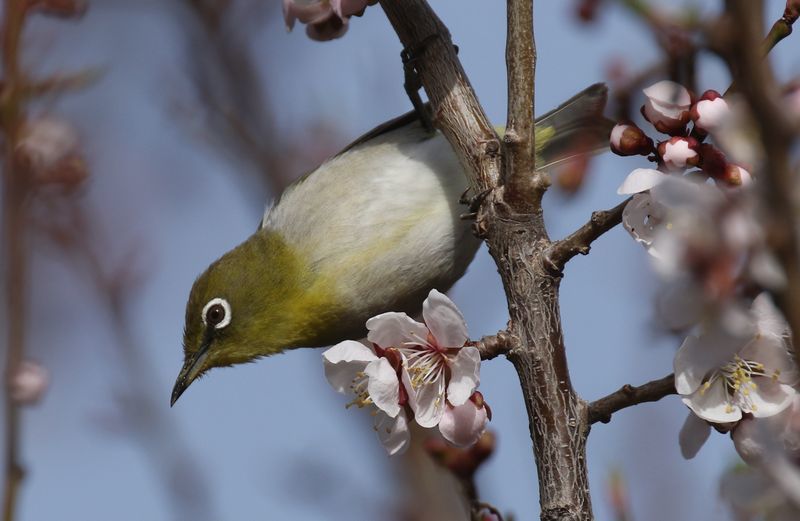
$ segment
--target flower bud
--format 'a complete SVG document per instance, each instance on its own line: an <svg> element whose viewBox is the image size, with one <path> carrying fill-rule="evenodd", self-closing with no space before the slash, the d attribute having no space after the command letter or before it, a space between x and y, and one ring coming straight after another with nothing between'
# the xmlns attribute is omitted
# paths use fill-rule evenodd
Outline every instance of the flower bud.
<svg viewBox="0 0 800 521"><path fill-rule="evenodd" d="M728 163L725 168L722 176L720 180L732 186L747 186L752 183L752 176L746 169L734 164Z"/></svg>
<svg viewBox="0 0 800 521"><path fill-rule="evenodd" d="M632 123L618 123L612 130L610 136L610 140L611 150L616 154L621 156L644 155L650 154L653 150L653 141L638 127Z"/></svg>
<svg viewBox="0 0 800 521"><path fill-rule="evenodd" d="M660 132L671 135L684 134L690 118L691 96L688 90L675 82L664 80L648 87L643 91L647 99L641 110L643 116L648 121Z"/></svg>
<svg viewBox="0 0 800 521"><path fill-rule="evenodd" d="M662 142L658 144L657 151L665 166L670 170L682 170L699 164L700 157L697 151L699 144L696 139L689 137L673 137L666 141Z"/></svg>
<svg viewBox="0 0 800 521"><path fill-rule="evenodd" d="M718 149L712 145L705 143L699 146L700 160L699 167L709 176L715 179L723 179L725 176L725 172L728 165L728 162L724 154Z"/></svg>
<svg viewBox="0 0 800 521"><path fill-rule="evenodd" d="M702 95L700 99L692 108L690 114L692 119L695 123L695 128L701 136L709 132L714 131L725 119L729 114L730 109L726 101L717 91L709 90Z"/></svg>
<svg viewBox="0 0 800 521"><path fill-rule="evenodd" d="M48 387L49 378L47 370L43 367L31 361L22 361L19 366L15 369L9 380L9 393L12 401L19 405L32 405L39 401Z"/></svg>
<svg viewBox="0 0 800 521"><path fill-rule="evenodd" d="M799 120L800 118L800 81L794 81L785 89L783 96L783 100L789 113Z"/></svg>

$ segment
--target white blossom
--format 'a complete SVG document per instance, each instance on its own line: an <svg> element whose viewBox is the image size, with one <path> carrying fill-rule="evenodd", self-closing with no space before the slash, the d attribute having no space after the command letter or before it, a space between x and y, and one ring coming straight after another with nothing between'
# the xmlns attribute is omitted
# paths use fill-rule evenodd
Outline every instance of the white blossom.
<svg viewBox="0 0 800 521"><path fill-rule="evenodd" d="M685 404L701 419L714 423L738 422L746 412L757 418L775 415L791 405L796 393L792 385L795 378L794 365L788 351L787 341L788 325L765 293L755 299L749 313L723 315L729 320L712 319L698 336L688 336L676 355L674 363L676 389Z"/></svg>

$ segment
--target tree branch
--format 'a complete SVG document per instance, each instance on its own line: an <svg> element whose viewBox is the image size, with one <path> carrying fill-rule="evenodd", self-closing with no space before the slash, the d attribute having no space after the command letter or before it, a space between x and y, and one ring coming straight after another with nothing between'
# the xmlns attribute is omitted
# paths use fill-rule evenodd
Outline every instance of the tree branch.
<svg viewBox="0 0 800 521"><path fill-rule="evenodd" d="M505 199L518 213L530 213L540 204L542 196L549 185L546 174L535 171L534 153L535 149L534 113L536 49L533 31L533 0L507 0L508 19L507 30L506 55L508 91L507 124L504 136L506 168L507 177L506 181Z"/></svg>
<svg viewBox="0 0 800 521"><path fill-rule="evenodd" d="M775 294L776 300L786 317L792 331L795 363L800 367L800 253L798 242L796 187L797 176L790 166L790 152L796 137L796 123L791 119L781 101L780 91L768 61L763 58L762 34L763 20L763 2L755 0L727 0L726 5L731 18L728 30L735 29L735 33L728 36L721 46L730 65L735 84L746 99L752 111L764 149L764 163L759 170L759 178L763 183L764 208L769 213L765 229L769 231L768 240L787 276L787 286Z"/></svg>
<svg viewBox="0 0 800 521"><path fill-rule="evenodd" d="M641 403L658 401L665 397L676 393L673 373L660 379L651 381L638 387L634 387L628 384L624 385L617 391L605 397L592 402L589 406L588 418L591 425L598 422L607 423L611 420L612 414L621 410Z"/></svg>
<svg viewBox="0 0 800 521"><path fill-rule="evenodd" d="M478 195L496 187L500 178L501 166L501 152L500 141L477 99L470 83L459 61L448 30L435 14L425 0L381 0L380 4L398 35L411 59L431 103L434 123L450 142L467 173L473 193Z"/></svg>
<svg viewBox="0 0 800 521"><path fill-rule="evenodd" d="M476 194L485 194L476 219L476 233L486 241L498 268L505 290L510 316L508 333L520 342L506 354L518 373L527 411L538 477L542 521L588 521L593 519L586 466L586 439L589 429L586 403L577 396L571 384L563 338L558 295L560 278L545 267L545 254L550 244L545 228L541 208L535 198L521 205L505 199L504 189L497 190L502 171L506 180L514 178L518 162L502 162L501 155L511 153L502 148L477 101L450 42L449 33L424 0L381 0L381 5L411 58L432 105L435 122L450 143L465 169ZM531 97L533 86L527 92L520 81L522 92L510 91L510 104L522 111L529 101L514 99L520 96Z"/></svg>
<svg viewBox="0 0 800 521"><path fill-rule="evenodd" d="M478 341L470 343L479 349L482 360L490 360L500 355L505 354L518 345L519 341L506 331L499 331L496 335L484 336Z"/></svg>
<svg viewBox="0 0 800 521"><path fill-rule="evenodd" d="M5 311L7 315L5 381L5 477L3 504L3 521L12 521L15 517L18 493L24 477L24 471L20 458L20 405L13 400L10 385L24 358L28 268L27 228L28 214L26 201L30 188L30 174L18 166L15 156L19 131L23 116L20 92L24 82L19 63L20 39L25 23L26 5L23 0L5 0L2 26L3 88L4 93L0 108L0 123L4 137L4 169L2 177L3 237L2 261L5 271Z"/></svg>
<svg viewBox="0 0 800 521"><path fill-rule="evenodd" d="M547 256L548 262L557 273L561 273L569 260L578 254L585 255L589 253L591 244L602 235L621 223L623 211L632 198L629 198L610 210L593 212L589 221L567 237L551 244Z"/></svg>

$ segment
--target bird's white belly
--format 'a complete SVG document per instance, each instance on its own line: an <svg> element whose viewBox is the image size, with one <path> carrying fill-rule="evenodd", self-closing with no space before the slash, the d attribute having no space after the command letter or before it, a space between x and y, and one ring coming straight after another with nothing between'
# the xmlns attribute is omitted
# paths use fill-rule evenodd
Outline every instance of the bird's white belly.
<svg viewBox="0 0 800 521"><path fill-rule="evenodd" d="M276 205L266 213L264 225L280 232L291 246L310 262L315 271L336 281L337 293L368 315L388 310L414 310L432 287L445 291L462 275L480 244L471 232L468 222L458 218L464 207L457 202L467 186L467 181L449 145L441 135L427 137L417 123L384 134L328 161L303 180L289 188Z"/></svg>

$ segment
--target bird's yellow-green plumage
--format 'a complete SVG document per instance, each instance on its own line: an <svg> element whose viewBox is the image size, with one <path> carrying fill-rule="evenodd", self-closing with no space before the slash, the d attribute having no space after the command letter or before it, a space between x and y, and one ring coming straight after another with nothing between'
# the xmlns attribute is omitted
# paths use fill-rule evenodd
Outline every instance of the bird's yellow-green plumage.
<svg viewBox="0 0 800 521"><path fill-rule="evenodd" d="M258 232L215 262L196 280L187 303L184 342L185 363L173 391L173 403L195 378L211 368L246 362L291 348L325 346L344 339L364 337L366 319L386 311L416 312L430 289L446 290L464 274L480 243L471 233L470 223L459 218L464 208L458 202L468 183L452 150L441 134L428 134L413 116L403 116L372 131L287 189L266 212ZM545 168L575 154L606 146L611 123L602 116L606 95L605 87L596 84L536 121L537 167Z"/></svg>

